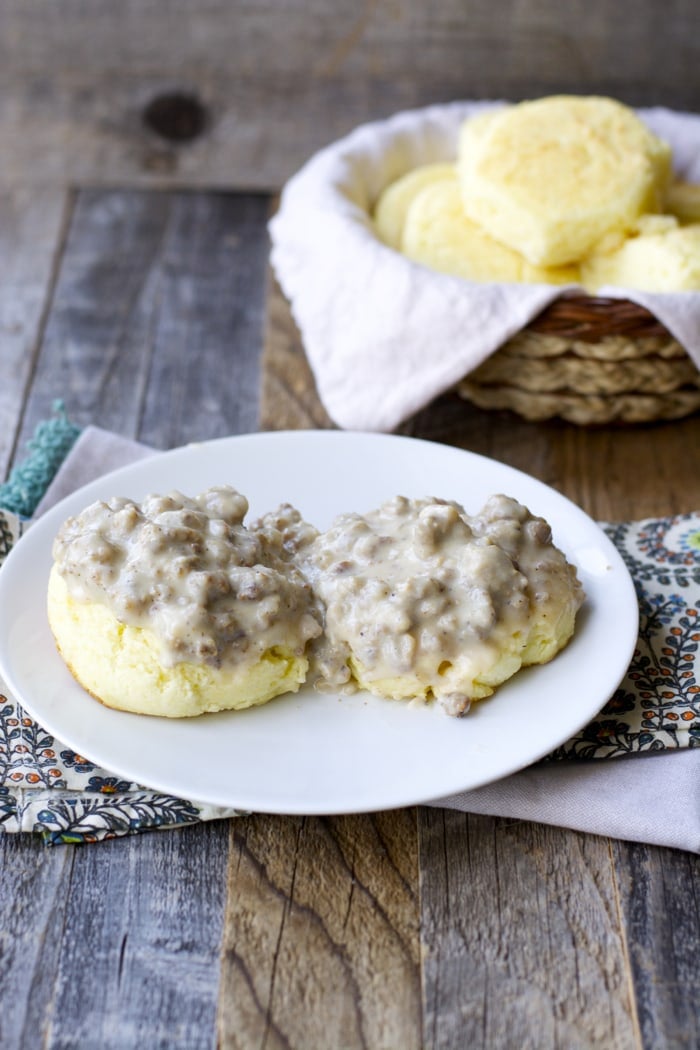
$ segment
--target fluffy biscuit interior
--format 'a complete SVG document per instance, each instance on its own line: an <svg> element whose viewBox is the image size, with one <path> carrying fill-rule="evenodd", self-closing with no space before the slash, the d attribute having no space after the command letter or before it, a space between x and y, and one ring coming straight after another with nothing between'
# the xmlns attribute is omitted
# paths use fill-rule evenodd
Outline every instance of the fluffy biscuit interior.
<svg viewBox="0 0 700 1050"><path fill-rule="evenodd" d="M298 691L306 676L308 659L277 648L268 651L252 666L215 668L205 663L179 662L169 666L163 666L159 641L150 629L122 624L99 602L75 601L55 565L50 573L47 608L50 626L60 653L77 681L93 696L107 706L136 713L179 718L226 710L238 710L265 703L282 693Z"/></svg>
<svg viewBox="0 0 700 1050"><path fill-rule="evenodd" d="M426 187L437 184L446 179L453 180L456 176L454 164L431 164L418 167L388 185L379 198L374 210L374 223L378 236L387 246L399 251L401 247L407 213L417 194Z"/></svg>

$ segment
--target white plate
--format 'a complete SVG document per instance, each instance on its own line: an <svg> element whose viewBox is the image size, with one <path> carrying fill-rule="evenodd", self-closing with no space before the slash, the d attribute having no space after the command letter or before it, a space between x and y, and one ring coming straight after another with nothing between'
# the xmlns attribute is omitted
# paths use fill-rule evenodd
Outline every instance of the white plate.
<svg viewBox="0 0 700 1050"><path fill-rule="evenodd" d="M428 801L493 781L535 761L566 740L597 713L625 675L637 636L638 608L631 579L617 551L597 525L576 506L546 485L498 462L444 445L387 435L304 431L243 436L188 446L137 462L87 485L47 513L22 538L0 572L0 669L10 689L30 714L52 734L84 756L120 776L164 792L212 804L267 812L305 814L372 811ZM488 496L499 491L515 497L552 524L555 540L578 569L587 597L573 641L552 663L522 672L461 719L451 718L436 708L378 699L363 693L348 697L318 694L309 688L248 711L173 721L112 711L90 698L74 681L56 652L45 615L45 596L53 538L62 521L95 499L121 494L135 498L176 488L190 495L214 484L231 483L249 498L253 517L289 500L309 520L322 529L342 510L368 511L393 494L455 498L474 514Z"/></svg>

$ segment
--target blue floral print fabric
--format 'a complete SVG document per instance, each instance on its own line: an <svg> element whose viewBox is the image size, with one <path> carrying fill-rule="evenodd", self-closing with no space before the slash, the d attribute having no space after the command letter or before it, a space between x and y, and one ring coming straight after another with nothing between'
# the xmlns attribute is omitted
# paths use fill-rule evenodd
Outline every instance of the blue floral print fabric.
<svg viewBox="0 0 700 1050"><path fill-rule="evenodd" d="M639 601L640 619L638 642L627 674L615 693L595 719L554 753L555 758L602 758L675 748L700 746L700 693L698 651L700 640L700 514L676 516L603 526L620 552L633 578Z"/></svg>

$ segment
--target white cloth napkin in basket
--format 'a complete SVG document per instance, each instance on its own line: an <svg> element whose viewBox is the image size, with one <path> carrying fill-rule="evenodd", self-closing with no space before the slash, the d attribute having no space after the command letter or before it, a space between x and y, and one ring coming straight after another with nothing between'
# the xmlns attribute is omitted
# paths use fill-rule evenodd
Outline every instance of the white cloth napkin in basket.
<svg viewBox="0 0 700 1050"><path fill-rule="evenodd" d="M422 164L455 160L458 129L462 121L485 107L502 103L464 102L399 113L388 120L367 124L313 156L283 189L279 211L270 224L273 267L300 331L322 403L335 423L346 429L389 431L462 379L555 299L575 289L545 285L476 283L432 272L384 246L373 233L370 212L381 190L402 174ZM700 369L700 293L659 294L604 287L600 295L630 299L651 311L683 346ZM638 115L672 147L677 176L700 183L700 117L659 108L640 110Z"/></svg>

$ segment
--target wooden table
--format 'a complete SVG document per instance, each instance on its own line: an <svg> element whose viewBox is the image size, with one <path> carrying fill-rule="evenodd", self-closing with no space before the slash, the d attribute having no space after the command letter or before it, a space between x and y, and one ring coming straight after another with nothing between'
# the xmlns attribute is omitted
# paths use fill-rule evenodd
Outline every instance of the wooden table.
<svg viewBox="0 0 700 1050"><path fill-rule="evenodd" d="M34 836L1 836L0 1047L10 1048L380 1048L690 1048L700 1046L700 857L523 822L424 808L325 819L254 816L85 846L46 848ZM194 192L12 190L0 195L0 256L8 262L0 292L0 476L24 454L26 441L60 396L74 421L98 424L163 449L194 440L263 428L327 426L285 304L266 272L268 196ZM447 395L404 427L404 432L472 449L527 471L573 498L595 517L609 519L687 511L700 506L700 419L634 428L579 429L560 423L529 425L503 413L485 413Z"/></svg>

